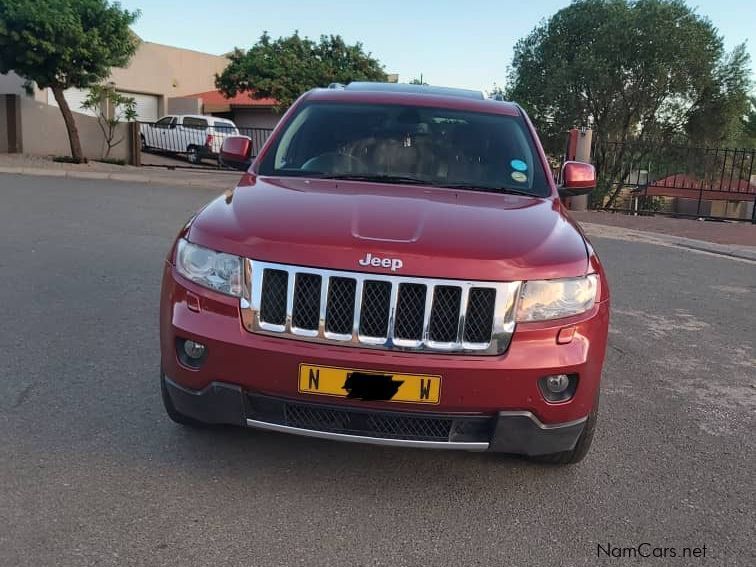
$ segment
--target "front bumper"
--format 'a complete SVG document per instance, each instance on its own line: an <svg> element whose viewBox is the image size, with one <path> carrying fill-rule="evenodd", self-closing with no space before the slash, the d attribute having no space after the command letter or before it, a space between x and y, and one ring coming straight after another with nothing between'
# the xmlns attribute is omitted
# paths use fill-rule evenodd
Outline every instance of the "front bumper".
<svg viewBox="0 0 756 567"><path fill-rule="evenodd" d="M210 423L225 423L343 440L398 445L489 450L532 455L558 452L573 448L597 399L607 338L609 314L608 300L597 303L590 312L570 319L518 325L506 354L481 356L383 351L314 343L250 333L242 323L239 300L207 290L181 277L170 263L166 261L161 301L161 365L166 377L170 397L179 413ZM299 364L358 369L375 372L437 375L442 377L441 399L437 405L333 398L298 392ZM579 375L577 391L569 401L554 404L545 400L537 384L543 376L562 373ZM386 422L392 420L446 420L450 429L445 434L430 436L397 434ZM200 368L189 368L177 358L177 341L191 339L206 345L207 355ZM291 420L284 404L309 411L336 411L338 428L328 421ZM383 438L363 425L367 419L384 423ZM572 329L569 344L557 344L558 333L565 328ZM271 402L261 406L249 405L254 396ZM459 436L461 426L467 435Z"/></svg>
<svg viewBox="0 0 756 567"><path fill-rule="evenodd" d="M318 438L382 445L438 449L453 449L473 451L491 451L535 456L560 452L573 449L585 425L587 418L556 424L542 424L530 411L501 411L491 416L432 413L427 412L419 413L358 409L309 403L249 393L237 385L213 382L201 390L188 389L164 377L167 394L176 410L182 414L204 423L229 424Z"/></svg>

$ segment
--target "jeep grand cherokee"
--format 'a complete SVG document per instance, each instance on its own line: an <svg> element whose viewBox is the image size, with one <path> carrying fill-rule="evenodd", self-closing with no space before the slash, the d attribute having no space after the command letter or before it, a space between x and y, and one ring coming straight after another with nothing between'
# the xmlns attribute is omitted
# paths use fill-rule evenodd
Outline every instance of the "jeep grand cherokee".
<svg viewBox="0 0 756 567"><path fill-rule="evenodd" d="M595 426L609 315L609 294L604 273L593 248L564 208L559 195L585 193L596 184L592 165L565 163L556 185L535 130L519 105L487 99L473 91L403 85L354 83L307 92L289 109L236 188L205 206L182 228L165 262L161 303L162 396L169 417L181 424L224 423L320 438L398 446L495 451L520 454L555 463L577 462L587 453ZM222 156L227 164L249 160L249 140L240 136L226 141Z"/></svg>

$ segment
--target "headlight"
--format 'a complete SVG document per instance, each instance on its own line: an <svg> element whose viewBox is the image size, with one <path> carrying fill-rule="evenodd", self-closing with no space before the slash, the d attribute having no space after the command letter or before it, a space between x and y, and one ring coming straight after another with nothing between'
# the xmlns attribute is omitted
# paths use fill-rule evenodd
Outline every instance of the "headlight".
<svg viewBox="0 0 756 567"><path fill-rule="evenodd" d="M177 270L181 275L198 284L222 293L239 297L242 291L241 279L242 269L242 261L240 257L211 250L189 242L183 238L178 241L176 264Z"/></svg>
<svg viewBox="0 0 756 567"><path fill-rule="evenodd" d="M598 285L598 278L595 273L581 278L537 281L529 281L524 283L520 295L518 307L517 320L521 322L548 320L571 316L585 312L592 308L595 302Z"/></svg>

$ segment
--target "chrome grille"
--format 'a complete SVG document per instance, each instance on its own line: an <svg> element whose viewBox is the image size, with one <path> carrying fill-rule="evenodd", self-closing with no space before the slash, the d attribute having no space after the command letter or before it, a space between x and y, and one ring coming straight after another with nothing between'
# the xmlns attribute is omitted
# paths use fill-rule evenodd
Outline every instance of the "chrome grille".
<svg viewBox="0 0 756 567"><path fill-rule="evenodd" d="M514 327L514 306L521 282L498 283L411 277L320 269L247 260L247 290L241 304L245 327L252 332L349 346L412 351L451 353L499 354L507 349Z"/></svg>

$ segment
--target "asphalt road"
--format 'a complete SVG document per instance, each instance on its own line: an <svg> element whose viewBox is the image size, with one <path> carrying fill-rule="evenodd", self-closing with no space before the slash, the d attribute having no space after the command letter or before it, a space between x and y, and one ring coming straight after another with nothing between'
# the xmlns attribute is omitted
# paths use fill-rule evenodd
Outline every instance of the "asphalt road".
<svg viewBox="0 0 756 567"><path fill-rule="evenodd" d="M595 239L613 286L613 318L598 431L591 453L581 465L558 469L504 456L368 447L229 428L197 431L177 427L164 416L158 392L158 308L160 268L169 243L190 212L214 195L208 190L0 175L0 558L0 566L99 565L349 565L754 565L756 437L756 264L635 242ZM705 558L632 560L599 556L598 546L635 547L643 542L662 547L706 547Z"/></svg>

